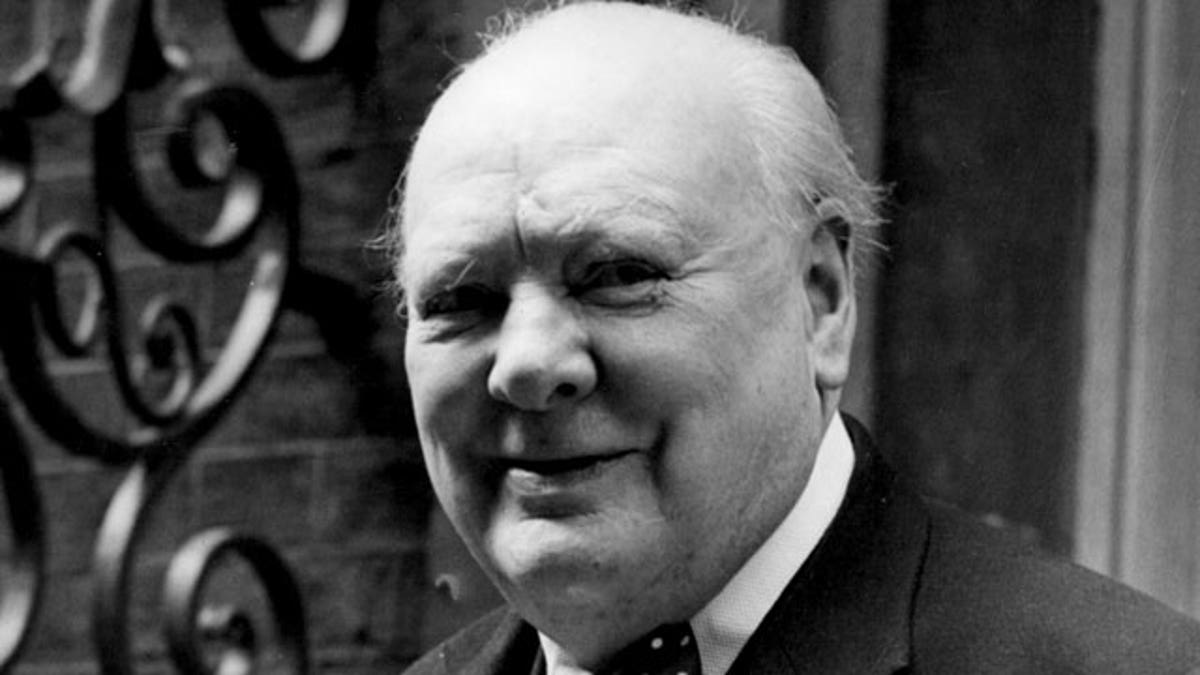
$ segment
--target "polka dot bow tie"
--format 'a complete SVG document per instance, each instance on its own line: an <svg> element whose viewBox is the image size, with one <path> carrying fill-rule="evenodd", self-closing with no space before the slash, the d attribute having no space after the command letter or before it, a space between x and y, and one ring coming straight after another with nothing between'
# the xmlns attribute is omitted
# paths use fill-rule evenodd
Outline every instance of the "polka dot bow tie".
<svg viewBox="0 0 1200 675"><path fill-rule="evenodd" d="M687 623L664 625L622 651L614 661L614 668L605 675L701 675L700 660L693 633Z"/></svg>

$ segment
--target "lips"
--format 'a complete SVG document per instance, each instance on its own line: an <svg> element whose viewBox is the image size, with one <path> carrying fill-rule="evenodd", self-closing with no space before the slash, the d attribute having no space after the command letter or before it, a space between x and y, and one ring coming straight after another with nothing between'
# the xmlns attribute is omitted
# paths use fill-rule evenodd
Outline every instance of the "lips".
<svg viewBox="0 0 1200 675"><path fill-rule="evenodd" d="M502 462L512 469L549 476L558 475L583 470L593 466L617 460L635 451L630 450L606 455L593 455L560 459L528 460L510 459Z"/></svg>
<svg viewBox="0 0 1200 675"><path fill-rule="evenodd" d="M504 472L511 487L520 493L530 494L561 490L578 484L585 483L604 474L606 470L632 455L636 454L636 450L627 450L609 454L553 459L505 459L497 462Z"/></svg>

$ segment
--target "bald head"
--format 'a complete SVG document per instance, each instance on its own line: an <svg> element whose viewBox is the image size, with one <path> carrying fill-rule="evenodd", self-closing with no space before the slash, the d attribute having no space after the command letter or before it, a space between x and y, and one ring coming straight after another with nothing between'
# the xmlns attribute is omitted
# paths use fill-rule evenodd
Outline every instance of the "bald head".
<svg viewBox="0 0 1200 675"><path fill-rule="evenodd" d="M420 220L425 202L422 187L457 165L536 175L543 163L573 152L586 153L598 148L645 152L647 161L637 167L649 177L670 179L679 163L708 168L723 182L755 184L754 148L744 132L744 117L738 105L728 67L713 56L712 43L738 38L716 23L635 5L586 3L531 19L520 32L495 40L487 54L464 70L435 105L415 145L407 179L410 187L403 220Z"/></svg>
<svg viewBox="0 0 1200 675"><path fill-rule="evenodd" d="M877 188L859 177L841 133L817 82L789 50L778 48L709 18L658 7L617 2L581 2L530 15L511 14L486 38L485 52L461 71L432 109L410 157L405 187L410 187L453 158L447 153L474 153L477 163L512 163L528 158L529 139L578 145L604 141L607 134L629 133L652 147L661 133L704 134L692 138L698 160L725 174L722 179L745 185L751 202L760 206L773 223L803 233L806 226L823 221L843 222L855 238L869 232L877 222ZM409 189L397 203L396 221L409 222L422 203ZM402 262L403 227L393 230L397 263ZM497 137L511 141L512 152L496 152Z"/></svg>

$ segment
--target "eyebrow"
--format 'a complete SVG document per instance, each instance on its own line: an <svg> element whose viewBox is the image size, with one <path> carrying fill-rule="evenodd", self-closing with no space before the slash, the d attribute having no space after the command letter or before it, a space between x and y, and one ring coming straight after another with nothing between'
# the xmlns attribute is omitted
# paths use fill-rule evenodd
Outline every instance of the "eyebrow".
<svg viewBox="0 0 1200 675"><path fill-rule="evenodd" d="M435 293L450 289L462 284L479 262L479 254L464 253L460 255L446 255L431 264L423 265L407 281L406 286L407 296L414 300L419 300Z"/></svg>
<svg viewBox="0 0 1200 675"><path fill-rule="evenodd" d="M618 207L581 211L553 230L548 239L536 235L532 242L533 251L525 250L526 255L532 254L548 243L551 247L564 245L574 250L571 256L589 251L593 254L612 255L625 253L673 258L689 248L695 241L690 229L674 213L658 209L652 211L640 210L633 211Z"/></svg>

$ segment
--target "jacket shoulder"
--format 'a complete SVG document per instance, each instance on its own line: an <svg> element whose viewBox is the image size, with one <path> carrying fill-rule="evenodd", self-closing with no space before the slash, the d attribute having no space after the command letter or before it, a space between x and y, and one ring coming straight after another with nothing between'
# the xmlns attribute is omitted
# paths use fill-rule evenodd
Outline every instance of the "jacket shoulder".
<svg viewBox="0 0 1200 675"><path fill-rule="evenodd" d="M914 604L914 664L918 672L1040 672L1151 673L1183 672L1200 665L1200 624L1138 592L1070 562L1043 554L1000 530L975 521L951 509L930 504L930 525L927 551Z"/></svg>
<svg viewBox="0 0 1200 675"><path fill-rule="evenodd" d="M537 653L538 647L536 631L506 607L502 606L482 617L426 653L404 671L405 675L464 674L476 674L528 672Z"/></svg>

